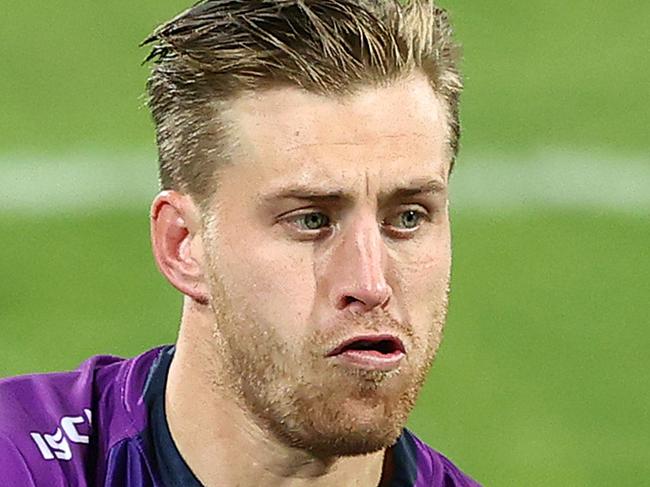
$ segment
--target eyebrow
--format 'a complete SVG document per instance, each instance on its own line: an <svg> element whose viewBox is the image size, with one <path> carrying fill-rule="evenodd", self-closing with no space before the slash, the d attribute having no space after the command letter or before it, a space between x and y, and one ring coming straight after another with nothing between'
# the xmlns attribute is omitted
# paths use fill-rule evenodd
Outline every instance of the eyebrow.
<svg viewBox="0 0 650 487"><path fill-rule="evenodd" d="M434 194L443 192L447 189L447 185L442 180L436 179L423 180L416 180L405 186L395 188L387 192L380 192L380 200L386 199L387 200L406 197L415 196L422 194Z"/></svg>
<svg viewBox="0 0 650 487"><path fill-rule="evenodd" d="M273 190L261 196L261 199L266 202L285 199L292 199L313 201L330 202L345 201L349 202L354 200L353 194L337 188L318 188L311 185L302 185L298 184L289 187L274 191ZM438 179L429 179L427 180L416 180L411 182L404 186L396 187L390 190L380 192L379 197L379 201L391 200L420 195L433 194L442 192L446 190L447 186L444 182Z"/></svg>

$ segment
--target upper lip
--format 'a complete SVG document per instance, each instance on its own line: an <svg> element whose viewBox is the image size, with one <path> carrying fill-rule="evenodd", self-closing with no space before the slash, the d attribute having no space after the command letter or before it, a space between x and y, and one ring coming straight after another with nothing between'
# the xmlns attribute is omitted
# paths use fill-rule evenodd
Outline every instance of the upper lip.
<svg viewBox="0 0 650 487"><path fill-rule="evenodd" d="M377 343L384 341L391 342L395 349L396 350L405 353L405 348L401 339L395 335L387 334L371 334L367 335L358 335L345 340L340 343L326 354L327 357L331 357L340 354L347 348L356 342L361 342L361 341Z"/></svg>

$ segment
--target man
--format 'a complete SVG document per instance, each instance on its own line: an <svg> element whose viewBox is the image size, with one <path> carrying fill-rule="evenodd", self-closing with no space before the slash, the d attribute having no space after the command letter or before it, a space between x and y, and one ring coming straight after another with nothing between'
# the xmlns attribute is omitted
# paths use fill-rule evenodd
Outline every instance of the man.
<svg viewBox="0 0 650 487"><path fill-rule="evenodd" d="M458 102L461 86L455 47L444 11L423 0L403 5L393 1L303 0L217 1L201 2L157 30L145 43L153 43L154 68L148 87L157 132L162 190L151 208L151 235L155 259L163 275L185 296L178 343L127 360L105 356L88 359L76 372L14 378L0 382L0 485L5 486L426 486L472 486L479 485L403 427L439 346L446 312L451 256L447 185L459 142Z"/></svg>

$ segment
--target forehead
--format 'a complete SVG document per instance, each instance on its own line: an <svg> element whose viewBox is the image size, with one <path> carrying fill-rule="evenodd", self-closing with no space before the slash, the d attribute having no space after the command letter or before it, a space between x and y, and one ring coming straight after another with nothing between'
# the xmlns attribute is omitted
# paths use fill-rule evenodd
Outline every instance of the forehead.
<svg viewBox="0 0 650 487"><path fill-rule="evenodd" d="M382 87L367 87L352 95L337 97L318 95L293 87L285 87L249 94L234 101L229 114L237 141L232 165L253 183L277 186L283 182L304 184L326 182L348 187L365 180L365 185L381 186L399 179L423 179L437 176L441 181L446 182L450 159L446 139L446 120L442 104L423 75Z"/></svg>

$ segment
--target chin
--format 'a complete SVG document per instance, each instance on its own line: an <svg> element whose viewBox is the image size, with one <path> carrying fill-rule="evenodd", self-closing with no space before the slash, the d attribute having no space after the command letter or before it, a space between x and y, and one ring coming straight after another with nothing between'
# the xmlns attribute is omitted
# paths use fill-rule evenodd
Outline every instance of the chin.
<svg viewBox="0 0 650 487"><path fill-rule="evenodd" d="M404 397L397 401L385 401L371 395L363 398L342 398L332 394L328 398L322 397L320 402L309 401L298 405L294 415L286 416L282 423L273 425L276 432L287 443L294 447L308 451L320 458L363 455L373 453L392 446L401 434L412 406L411 398Z"/></svg>
<svg viewBox="0 0 650 487"><path fill-rule="evenodd" d="M299 439L294 446L311 452L316 456L323 458L364 455L374 453L385 449L395 444L402 430L402 426L379 424L369 424L349 425L340 429L336 428L316 434L312 433L308 436Z"/></svg>

